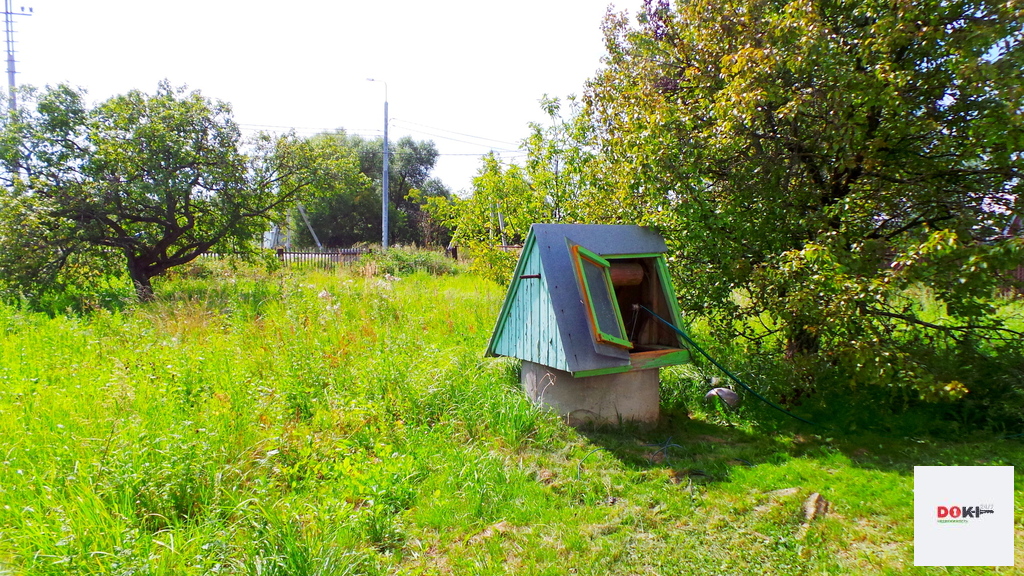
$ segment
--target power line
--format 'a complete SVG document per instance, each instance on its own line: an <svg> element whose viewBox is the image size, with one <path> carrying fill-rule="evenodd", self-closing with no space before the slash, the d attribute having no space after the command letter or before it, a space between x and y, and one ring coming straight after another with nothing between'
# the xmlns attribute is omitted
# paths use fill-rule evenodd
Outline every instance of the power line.
<svg viewBox="0 0 1024 576"><path fill-rule="evenodd" d="M288 130L293 130L297 132L317 134L342 132L354 135L372 135L377 136L383 134L381 129L357 129L353 130L342 128L331 128L301 127L258 124L238 124L241 128L249 130L269 129ZM464 153L438 153L439 156L446 156L483 157L493 152L497 152L509 157L519 157L529 154L525 150L491 147L490 151L486 152ZM474 146L489 147L488 145L456 139L407 127L406 129L416 133ZM480 138L494 142L505 143L502 141ZM460 133L450 132L456 134Z"/></svg>
<svg viewBox="0 0 1024 576"><path fill-rule="evenodd" d="M440 152L436 155L449 157L453 156L462 157L481 157L489 155L492 152L478 153L442 153ZM499 154L503 157L518 157L525 156L529 153L525 152L517 152L505 153ZM405 156L416 155L413 153L404 153L400 151L395 151L390 153L393 156Z"/></svg>
<svg viewBox="0 0 1024 576"><path fill-rule="evenodd" d="M439 153L439 156L472 156L481 157L489 155L492 152L487 152L485 153ZM528 152L522 151L513 151L509 153L502 154L503 157L519 157L528 155Z"/></svg>
<svg viewBox="0 0 1024 576"><path fill-rule="evenodd" d="M470 138L514 146L519 146L519 144L511 142L498 140L454 131L403 120L401 119L397 119L394 121L398 122L429 129L448 133Z"/></svg>
<svg viewBox="0 0 1024 576"><path fill-rule="evenodd" d="M512 146L516 148L503 147L499 150L514 152L518 152L522 150L517 143L478 136L399 119L391 119L394 124L406 124L405 128L413 132L462 143L478 146L487 147L488 145L457 139L427 131L421 130L415 127L425 128L468 138ZM239 127L256 129L263 128L325 133L342 132L349 134L382 134L382 129L350 129L342 127L331 128L315 127L304 127L258 124L240 124Z"/></svg>
<svg viewBox="0 0 1024 576"><path fill-rule="evenodd" d="M347 134L378 134L382 133L382 129L356 129L334 128L312 127L283 126L277 125L255 124L246 124L240 123L238 126L245 129L267 129L290 130L305 132L322 133L330 133L343 132Z"/></svg>
<svg viewBox="0 0 1024 576"><path fill-rule="evenodd" d="M500 148L494 147L490 145L453 138L446 136L425 131L406 127L406 129L421 134L450 141L481 147L488 147L494 150L497 150L509 152L520 152L522 149Z"/></svg>

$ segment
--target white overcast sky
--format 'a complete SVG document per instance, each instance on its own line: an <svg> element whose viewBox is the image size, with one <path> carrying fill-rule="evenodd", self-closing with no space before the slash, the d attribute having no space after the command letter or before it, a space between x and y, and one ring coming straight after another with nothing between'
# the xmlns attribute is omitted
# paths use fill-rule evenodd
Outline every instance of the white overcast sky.
<svg viewBox="0 0 1024 576"><path fill-rule="evenodd" d="M456 192L468 190L482 154L493 148L514 160L519 141L528 134L528 122L545 120L537 102L545 94L561 97L581 93L586 80L594 75L604 51L600 24L610 4L635 16L643 0L359 0L267 2L262 0L186 0L155 2L148 0L14 0L14 10L32 7L32 16L15 18L18 84L44 85L64 82L86 89L93 103L134 88L152 93L161 79L199 90L206 96L232 103L236 120L247 130L263 129L280 133L292 127L302 136L340 127L369 137L382 134L384 85L365 81L369 77L387 81L392 140L405 135L435 141L442 156L434 173Z"/></svg>

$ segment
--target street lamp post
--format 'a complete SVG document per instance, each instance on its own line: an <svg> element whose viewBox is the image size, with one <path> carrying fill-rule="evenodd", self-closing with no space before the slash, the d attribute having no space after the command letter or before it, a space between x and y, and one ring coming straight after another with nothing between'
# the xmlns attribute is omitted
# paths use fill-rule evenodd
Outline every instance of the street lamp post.
<svg viewBox="0 0 1024 576"><path fill-rule="evenodd" d="M382 247L386 250L389 246L389 169L388 118L388 108L387 85L386 81L367 78L368 81L381 82L385 85L384 116L383 153L382 198Z"/></svg>

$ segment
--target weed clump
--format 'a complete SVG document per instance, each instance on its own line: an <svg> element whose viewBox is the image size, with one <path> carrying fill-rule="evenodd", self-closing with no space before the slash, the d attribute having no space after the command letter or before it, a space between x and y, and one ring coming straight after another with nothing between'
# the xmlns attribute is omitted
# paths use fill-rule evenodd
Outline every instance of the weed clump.
<svg viewBox="0 0 1024 576"><path fill-rule="evenodd" d="M435 276L457 274L460 268L457 262L443 253L438 251L414 248L400 247L394 247L387 250L375 251L361 256L359 265L365 276L389 275L394 276L404 276L420 272Z"/></svg>

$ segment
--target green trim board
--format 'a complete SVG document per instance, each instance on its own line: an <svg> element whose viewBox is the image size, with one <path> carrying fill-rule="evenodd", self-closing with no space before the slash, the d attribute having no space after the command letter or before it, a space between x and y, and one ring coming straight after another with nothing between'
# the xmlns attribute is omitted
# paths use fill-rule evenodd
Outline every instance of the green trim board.
<svg viewBox="0 0 1024 576"><path fill-rule="evenodd" d="M550 293L547 286L539 252L535 244L528 240L521 255L512 284L516 287L508 292L488 348L488 355L499 355L510 356L568 371L565 349L553 310Z"/></svg>
<svg viewBox="0 0 1024 576"><path fill-rule="evenodd" d="M688 363L691 356L689 350L683 349L670 349L661 351L641 352L631 354L631 370L640 370L657 368Z"/></svg>
<svg viewBox="0 0 1024 576"><path fill-rule="evenodd" d="M488 345L487 356L510 356L578 375L612 374L634 370L639 366L667 365L684 359L684 355L663 352L683 348L674 335L670 338L660 331L625 320L635 314L636 304L646 305L675 320L680 316L663 262L664 240L653 230L631 225L590 225L534 224L527 237ZM640 284L613 285L611 271L620 259L637 260L647 272Z"/></svg>
<svg viewBox="0 0 1024 576"><path fill-rule="evenodd" d="M659 253L639 253L637 254L627 253L621 254L606 254L602 256L607 260L624 259L656 258L663 257L663 255Z"/></svg>
<svg viewBox="0 0 1024 576"><path fill-rule="evenodd" d="M508 286L503 304L498 316L487 348L488 352L493 350L497 339L502 332L506 321L508 320L508 313L511 306L515 299L516 294L521 282L517 281L524 272L529 255L534 249L536 240L533 234L529 234L521 253L512 277L513 279Z"/></svg>
<svg viewBox="0 0 1024 576"><path fill-rule="evenodd" d="M655 255L655 264L661 285L664 292L671 316L671 320L675 326L682 326L682 314L678 304L678 300L674 290L671 278L664 255Z"/></svg>
<svg viewBox="0 0 1024 576"><path fill-rule="evenodd" d="M574 378L579 378L622 373L630 371L633 367L630 365L624 365L626 366L621 366L575 372L571 373Z"/></svg>
<svg viewBox="0 0 1024 576"><path fill-rule="evenodd" d="M639 370L646 370L689 363L691 356L689 350L683 349L671 349L662 351L640 352L630 354L630 365L575 372L571 375L577 378L613 374Z"/></svg>
<svg viewBox="0 0 1024 576"><path fill-rule="evenodd" d="M599 255L579 245L572 246L573 261L580 283L581 291L594 336L598 341L632 349L632 345L626 337L625 325L616 302L615 290L612 284L610 272L610 263Z"/></svg>

